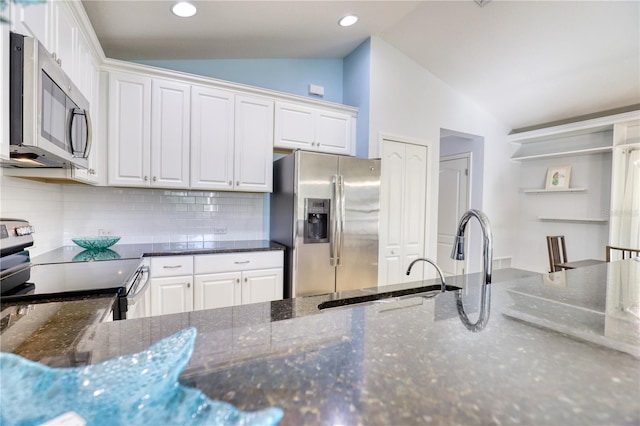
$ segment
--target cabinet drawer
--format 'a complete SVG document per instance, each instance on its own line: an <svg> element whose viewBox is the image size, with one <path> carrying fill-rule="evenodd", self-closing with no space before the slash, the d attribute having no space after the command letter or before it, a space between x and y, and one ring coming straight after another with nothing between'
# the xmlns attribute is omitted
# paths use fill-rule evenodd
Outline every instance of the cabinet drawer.
<svg viewBox="0 0 640 426"><path fill-rule="evenodd" d="M195 274L200 274L220 272L237 271L274 268L283 268L283 253L280 249L276 251L268 251L248 252L208 255L201 255L195 256L194 266Z"/></svg>
<svg viewBox="0 0 640 426"><path fill-rule="evenodd" d="M152 257L150 264L150 273L152 278L163 277L193 275L193 256L159 256L157 257Z"/></svg>

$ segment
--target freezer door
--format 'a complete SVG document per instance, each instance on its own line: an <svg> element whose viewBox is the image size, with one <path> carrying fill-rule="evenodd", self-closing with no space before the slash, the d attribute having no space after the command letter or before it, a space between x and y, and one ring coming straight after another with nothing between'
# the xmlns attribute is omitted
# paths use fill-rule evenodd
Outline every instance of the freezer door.
<svg viewBox="0 0 640 426"><path fill-rule="evenodd" d="M307 218L307 213L305 209L305 199L332 199L332 178L338 173L338 156L298 151L296 156L296 232L293 259L293 271L292 294L296 297L308 295L331 293L335 291L335 267L331 265L330 254L331 236L327 243L304 243L304 222ZM332 235L331 228L328 235ZM333 222L331 217L328 222Z"/></svg>
<svg viewBox="0 0 640 426"><path fill-rule="evenodd" d="M339 172L343 180L343 199L340 204L344 215L341 226L342 232L342 246L339 250L339 265L336 272L336 291L342 291L377 286L378 278L378 233L380 204L379 200L380 188L380 160L371 160L348 157L339 157Z"/></svg>

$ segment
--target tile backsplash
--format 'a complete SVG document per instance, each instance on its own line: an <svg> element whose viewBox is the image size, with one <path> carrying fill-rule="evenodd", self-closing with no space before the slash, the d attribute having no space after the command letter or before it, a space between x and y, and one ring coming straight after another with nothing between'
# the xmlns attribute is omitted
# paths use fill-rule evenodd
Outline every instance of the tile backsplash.
<svg viewBox="0 0 640 426"><path fill-rule="evenodd" d="M120 243L144 243L167 242L242 240L258 240L267 238L264 233L263 222L264 195L251 193L150 189L140 189L93 187L82 185L63 185L63 241L65 245L72 244L71 237L86 235L110 234L122 236Z"/></svg>
<svg viewBox="0 0 640 426"><path fill-rule="evenodd" d="M268 217L268 197L263 194L252 193L98 187L79 184L53 184L1 176L0 216L26 219L36 228L35 245L31 251L34 256L64 245L72 245L71 237L97 235L101 233L121 236L120 243L143 243L166 242L242 240L260 240L269 238L269 229L265 224Z"/></svg>

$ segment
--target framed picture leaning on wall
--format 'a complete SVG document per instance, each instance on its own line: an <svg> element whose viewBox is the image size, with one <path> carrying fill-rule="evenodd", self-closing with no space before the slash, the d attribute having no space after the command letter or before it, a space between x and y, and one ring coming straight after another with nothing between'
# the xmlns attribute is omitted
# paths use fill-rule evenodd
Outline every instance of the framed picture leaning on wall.
<svg viewBox="0 0 640 426"><path fill-rule="evenodd" d="M547 171L546 185L545 188L547 190L562 190L569 189L569 185L571 170L571 165L563 165L561 166L550 166Z"/></svg>

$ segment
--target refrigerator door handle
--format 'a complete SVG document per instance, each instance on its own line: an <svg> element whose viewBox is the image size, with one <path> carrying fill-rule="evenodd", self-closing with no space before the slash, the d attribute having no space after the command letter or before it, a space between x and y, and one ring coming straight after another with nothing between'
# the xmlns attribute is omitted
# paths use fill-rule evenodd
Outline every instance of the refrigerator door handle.
<svg viewBox="0 0 640 426"><path fill-rule="evenodd" d="M337 207L337 200L339 199L338 188L338 176L336 175L332 177L331 186L330 215L330 240L329 244L330 256L330 262L331 266L337 266L336 261L336 246L338 230L337 215L338 208Z"/></svg>
<svg viewBox="0 0 640 426"><path fill-rule="evenodd" d="M338 239L336 244L337 250L337 258L336 263L338 266L341 265L341 260L342 252L344 241L344 229L346 209L345 205L346 203L345 197L344 178L342 175L338 175L339 206L338 231Z"/></svg>

